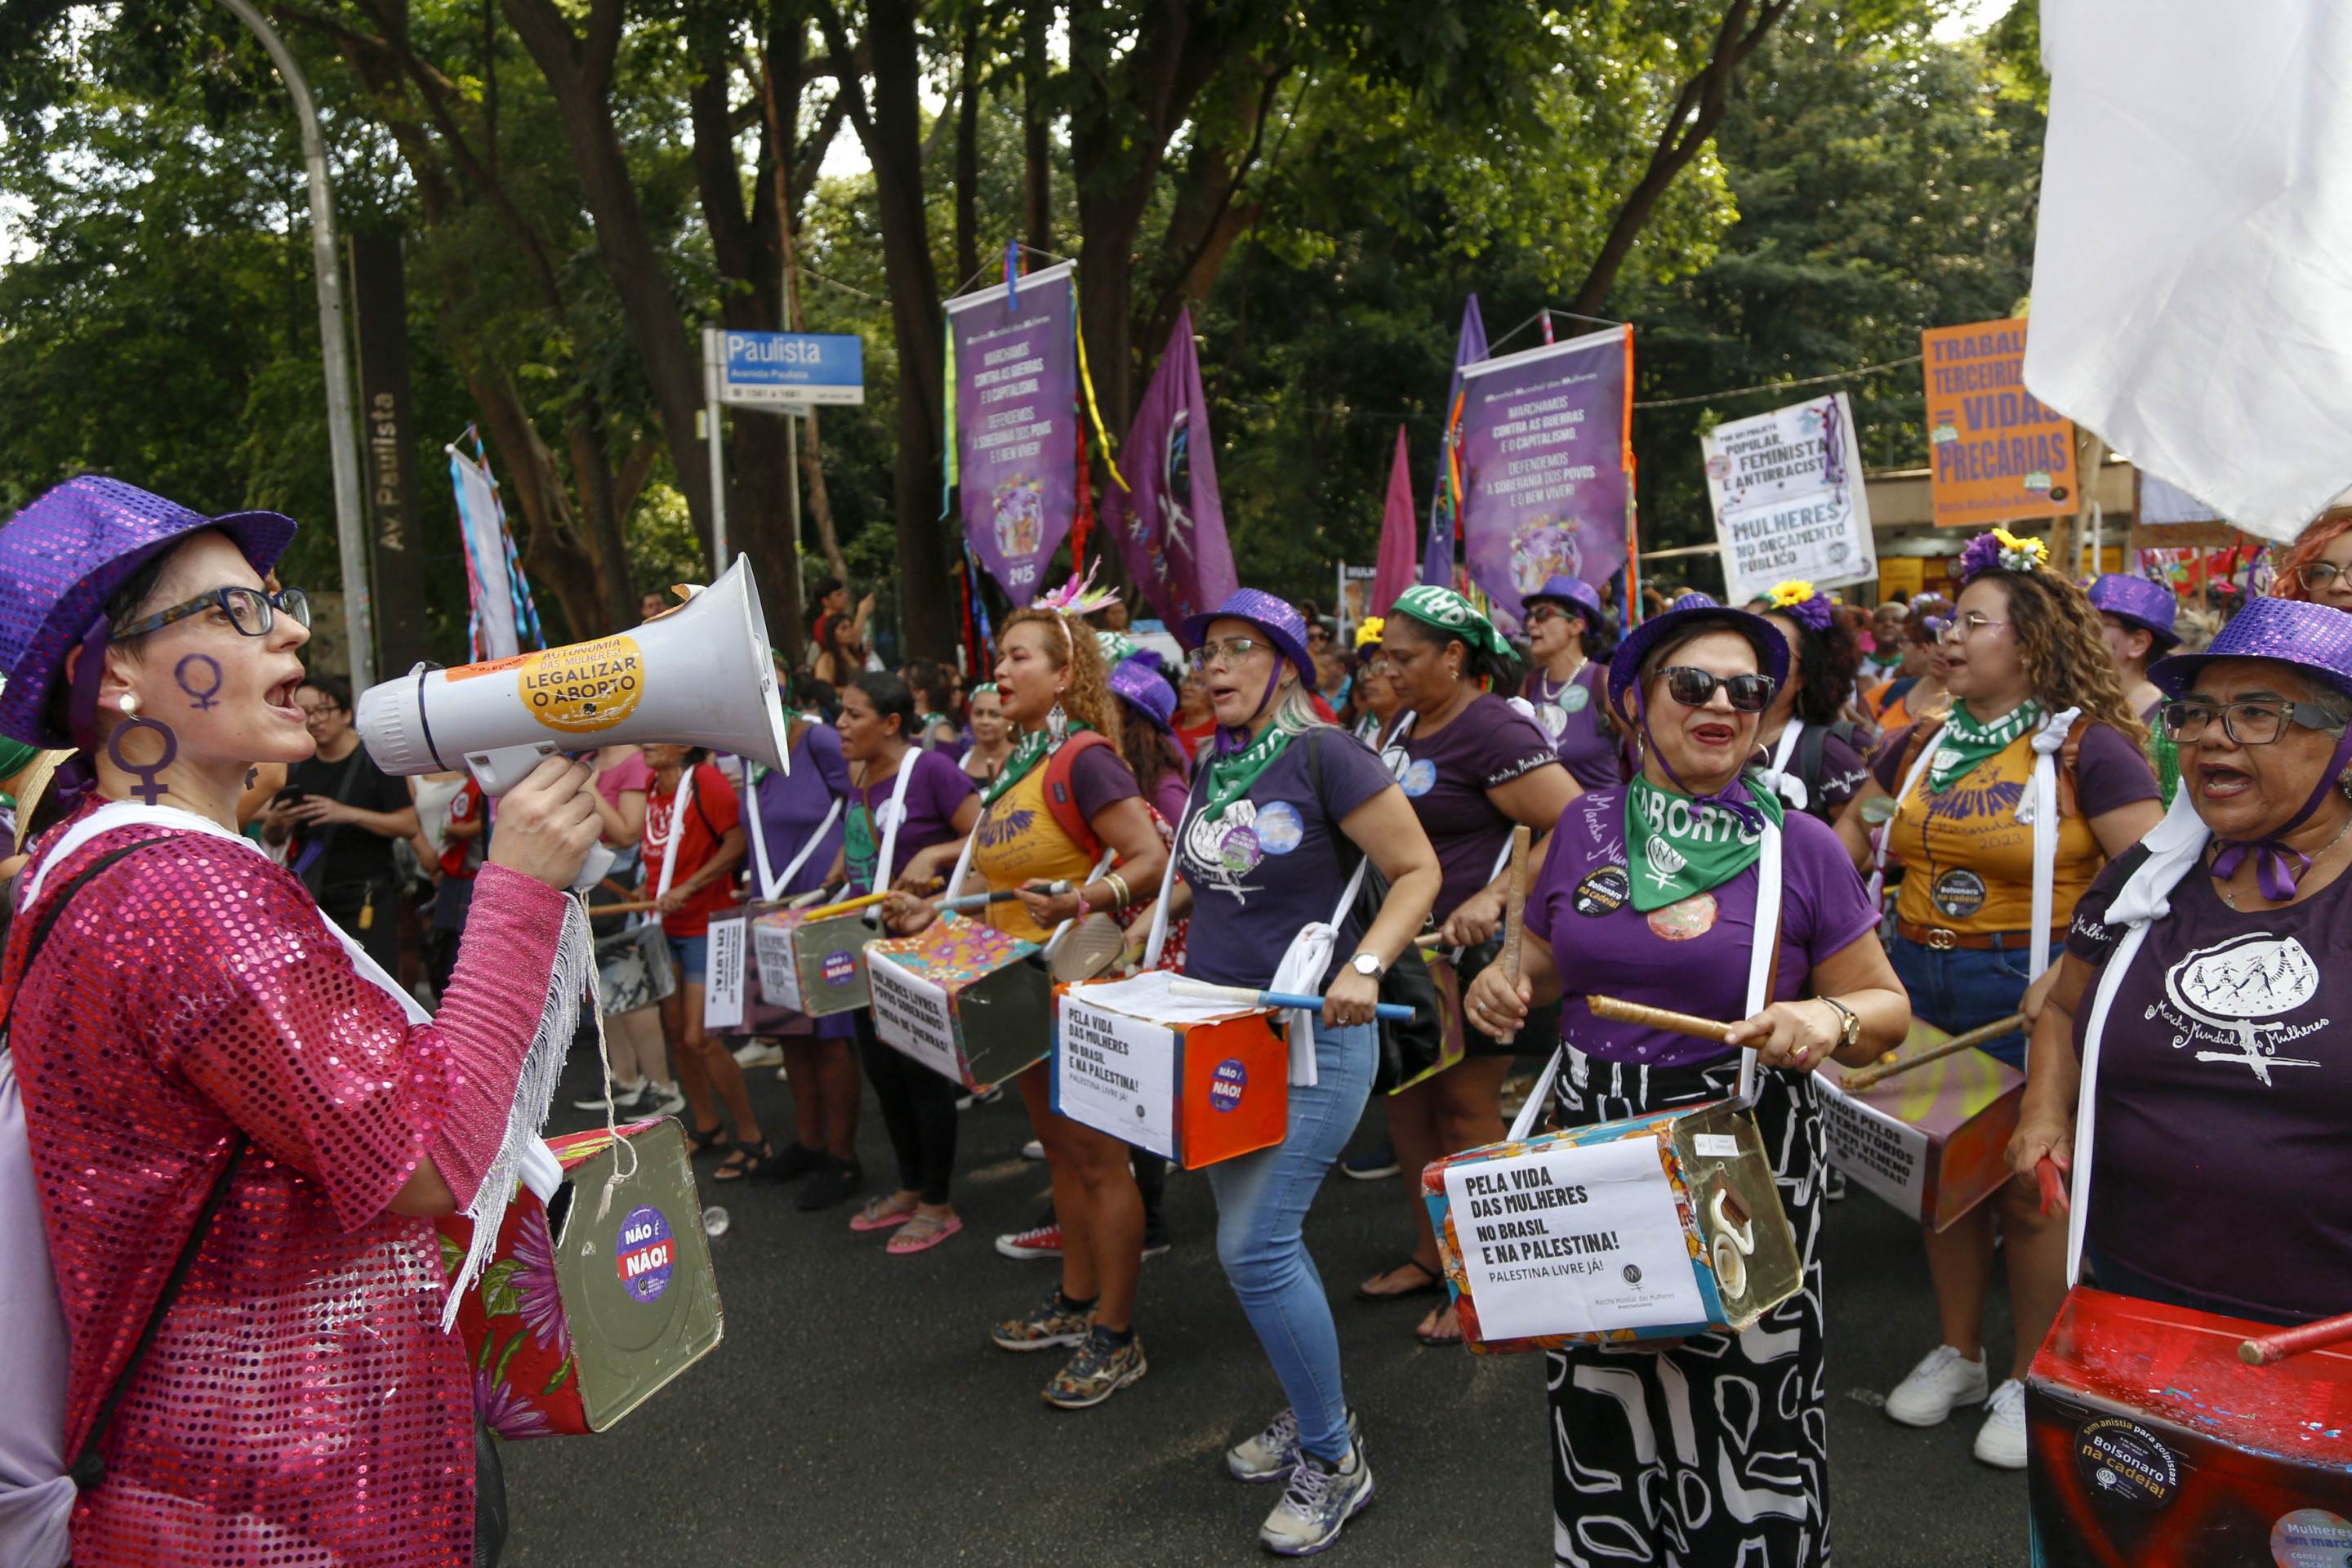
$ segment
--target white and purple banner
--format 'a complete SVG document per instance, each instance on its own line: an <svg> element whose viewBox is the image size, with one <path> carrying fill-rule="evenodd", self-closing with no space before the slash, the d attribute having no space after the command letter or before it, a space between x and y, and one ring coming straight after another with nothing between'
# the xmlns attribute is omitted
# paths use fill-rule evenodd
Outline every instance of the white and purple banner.
<svg viewBox="0 0 2352 1568"><path fill-rule="evenodd" d="M1026 605L1044 589L1046 564L1073 525L1076 506L1079 425L1074 264L1063 263L1014 281L964 294L948 301L956 468L964 532L974 552L1016 605Z"/></svg>
<svg viewBox="0 0 2352 1568"><path fill-rule="evenodd" d="M1632 500L1630 443L1631 330L1622 326L1465 366L1461 449L1464 533L1470 576L1489 599L1496 624L1510 631L1521 625L1521 597L1555 574L1570 574L1599 586L1626 565Z"/></svg>
<svg viewBox="0 0 2352 1568"><path fill-rule="evenodd" d="M1729 602L1738 605L1764 595L1783 579L1803 579L1822 589L1876 580L1878 574L1870 517L1848 396L1841 392L1742 419L1724 422L1700 438Z"/></svg>

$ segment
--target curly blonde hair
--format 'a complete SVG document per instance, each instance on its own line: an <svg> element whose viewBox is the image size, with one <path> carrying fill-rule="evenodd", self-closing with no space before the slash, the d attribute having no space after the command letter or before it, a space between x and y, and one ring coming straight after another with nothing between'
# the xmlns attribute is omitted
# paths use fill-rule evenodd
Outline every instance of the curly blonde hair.
<svg viewBox="0 0 2352 1568"><path fill-rule="evenodd" d="M2086 721L2105 723L2143 747L2148 739L2146 725L2127 702L2120 674L2104 640L2102 619L2083 588L2050 572L2021 573L1995 570L1977 574L1969 584L1993 580L2008 590L2010 620L2023 670L2036 698L2051 710L2078 708Z"/></svg>
<svg viewBox="0 0 2352 1568"><path fill-rule="evenodd" d="M2319 559L2329 546L2352 529L2352 505L2328 508L2305 528L2278 565L2273 594L2283 598L2309 602L2313 597L2303 580L2303 569Z"/></svg>
<svg viewBox="0 0 2352 1568"><path fill-rule="evenodd" d="M1104 735L1115 748L1124 748L1120 705L1108 686L1108 670L1102 659L1094 629L1050 609L1033 607L1019 609L1006 618L998 638L1022 624L1038 624L1056 627L1056 634L1045 638L1046 652L1057 669L1069 670L1070 681L1062 697L1062 707L1074 724L1082 724Z"/></svg>

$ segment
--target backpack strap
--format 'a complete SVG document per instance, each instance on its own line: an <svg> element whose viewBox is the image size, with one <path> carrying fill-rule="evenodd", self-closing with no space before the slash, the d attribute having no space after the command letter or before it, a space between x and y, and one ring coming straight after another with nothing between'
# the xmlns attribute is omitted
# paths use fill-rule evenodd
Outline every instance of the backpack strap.
<svg viewBox="0 0 2352 1568"><path fill-rule="evenodd" d="M2061 748L2058 758L2057 799L2059 815L2062 819L2079 815L2079 788L2078 773L2080 753L2086 724L2078 724L2071 729Z"/></svg>
<svg viewBox="0 0 2352 1568"><path fill-rule="evenodd" d="M1822 800L1822 761L1829 731L1822 725L1807 724L1800 733L1796 756L1796 776L1803 783L1811 799L1817 802Z"/></svg>
<svg viewBox="0 0 2352 1568"><path fill-rule="evenodd" d="M1076 801L1072 777L1076 758L1094 747L1111 745L1108 737L1095 731L1076 731L1046 759L1044 792L1046 806L1055 824L1091 858L1099 858L1102 847Z"/></svg>

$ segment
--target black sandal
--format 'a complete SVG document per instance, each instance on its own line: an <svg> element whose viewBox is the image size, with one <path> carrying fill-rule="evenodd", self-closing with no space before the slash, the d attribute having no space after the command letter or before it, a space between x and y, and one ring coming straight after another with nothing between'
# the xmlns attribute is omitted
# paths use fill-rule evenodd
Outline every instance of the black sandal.
<svg viewBox="0 0 2352 1568"><path fill-rule="evenodd" d="M744 1181L756 1175L778 1157L770 1142L764 1139L756 1145L748 1143L738 1145L714 1171L712 1179L717 1182L730 1183Z"/></svg>
<svg viewBox="0 0 2352 1568"><path fill-rule="evenodd" d="M687 1151L690 1160L699 1159L710 1154L731 1150L734 1146L734 1140L722 1122L708 1130L694 1129L687 1134Z"/></svg>
<svg viewBox="0 0 2352 1568"><path fill-rule="evenodd" d="M1409 1299L1444 1290L1443 1275L1419 1263L1417 1259L1408 1256L1382 1272L1392 1273L1397 1269L1409 1267L1418 1271L1425 1277L1423 1283L1391 1291L1373 1291L1360 1284L1354 1293L1358 1300L1373 1302L1384 1302Z"/></svg>

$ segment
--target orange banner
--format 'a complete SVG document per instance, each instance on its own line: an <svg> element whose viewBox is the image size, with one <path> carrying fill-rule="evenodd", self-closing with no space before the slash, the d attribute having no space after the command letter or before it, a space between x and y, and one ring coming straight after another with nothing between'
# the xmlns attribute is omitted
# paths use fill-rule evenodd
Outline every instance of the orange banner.
<svg viewBox="0 0 2352 1568"><path fill-rule="evenodd" d="M1932 506L1935 524L1987 529L2013 521L2073 513L2078 505L2074 424L2028 394L2021 375L2028 321L2019 318L1923 331L1922 341L1932 473Z"/></svg>

